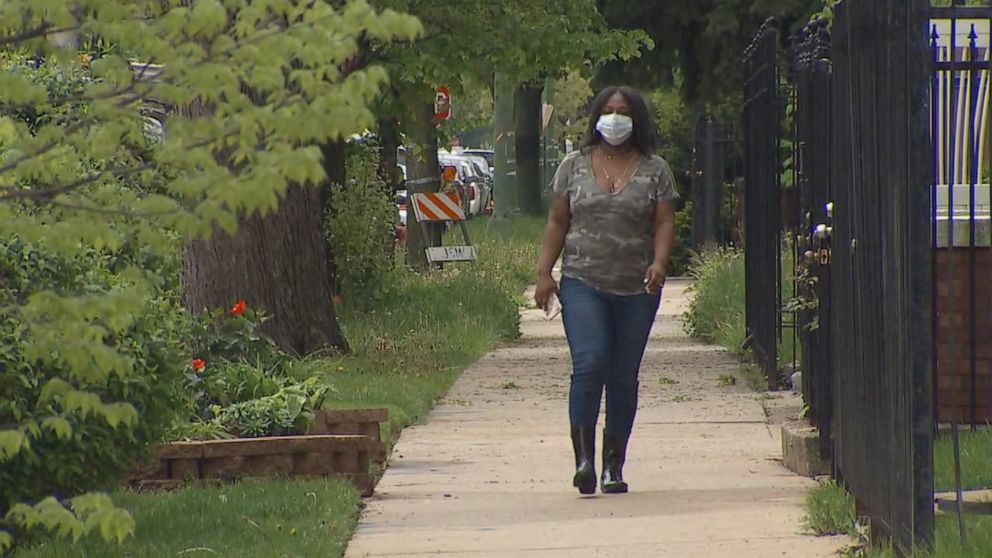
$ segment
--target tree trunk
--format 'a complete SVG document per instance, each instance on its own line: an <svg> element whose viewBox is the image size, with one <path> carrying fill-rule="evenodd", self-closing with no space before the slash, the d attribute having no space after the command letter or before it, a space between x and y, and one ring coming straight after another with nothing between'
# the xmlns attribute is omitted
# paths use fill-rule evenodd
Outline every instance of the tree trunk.
<svg viewBox="0 0 992 558"><path fill-rule="evenodd" d="M328 349L347 351L348 347L338 323L332 300L331 279L324 236L322 190L314 187L291 186L278 209L263 217L257 214L239 219L239 229L233 237L218 229L207 239L189 242L186 247L184 276L186 308L193 314L207 309L230 308L237 300L245 300L251 307L263 309L271 318L263 327L263 332L274 340L281 349L300 356Z"/></svg>
<svg viewBox="0 0 992 558"><path fill-rule="evenodd" d="M541 168L541 145L540 140L542 124L542 96L543 88L539 85L524 85L517 88L514 99L517 187L521 212L530 215L539 215L543 214L542 199Z"/></svg>
<svg viewBox="0 0 992 558"><path fill-rule="evenodd" d="M394 117L381 117L378 123L380 152L379 157L378 174L385 184L387 193L392 196L399 186L402 178L398 170L397 150L400 145L398 123Z"/></svg>
<svg viewBox="0 0 992 558"><path fill-rule="evenodd" d="M515 129L514 120L514 88L503 74L497 73L495 77L494 89L495 93L494 134L495 175L494 180L494 205L496 214L501 220L519 213L519 206L517 189Z"/></svg>
<svg viewBox="0 0 992 558"><path fill-rule="evenodd" d="M439 169L437 131L434 122L434 107L430 94L421 91L420 97L424 99L416 104L412 135L415 146L413 153L409 153L407 159L407 171L408 175L407 188L408 194L439 191L441 186ZM426 270L428 266L426 247L439 244L441 228L432 224L428 226L428 233L431 238L425 238L416 219L411 202L407 215L408 229L407 234L408 264L415 269Z"/></svg>

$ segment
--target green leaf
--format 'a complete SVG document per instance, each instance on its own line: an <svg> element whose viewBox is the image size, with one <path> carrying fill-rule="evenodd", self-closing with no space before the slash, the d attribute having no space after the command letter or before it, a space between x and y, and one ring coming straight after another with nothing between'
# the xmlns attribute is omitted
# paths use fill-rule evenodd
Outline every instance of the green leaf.
<svg viewBox="0 0 992 558"><path fill-rule="evenodd" d="M11 459L22 451L28 449L30 445L28 438L24 433L18 430L0 430L0 462L7 461Z"/></svg>
<svg viewBox="0 0 992 558"><path fill-rule="evenodd" d="M56 416L49 417L46 417L42 422L42 427L52 431L59 439L67 439L71 438L73 433L71 425L64 417Z"/></svg>
<svg viewBox="0 0 992 558"><path fill-rule="evenodd" d="M0 531L0 553L8 551L13 545L13 538L8 532L4 531Z"/></svg>

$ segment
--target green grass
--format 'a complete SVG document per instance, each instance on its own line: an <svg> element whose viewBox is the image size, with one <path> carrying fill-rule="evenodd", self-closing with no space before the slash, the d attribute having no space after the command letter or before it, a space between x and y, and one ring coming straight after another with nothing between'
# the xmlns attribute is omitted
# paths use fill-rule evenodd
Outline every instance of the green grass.
<svg viewBox="0 0 992 558"><path fill-rule="evenodd" d="M159 558L179 556L192 557L268 558L317 556L326 557L343 556L347 538L356 524L359 499L357 492L346 482L333 479L300 481L274 480L248 481L217 487L189 487L172 492L154 493L121 492L113 495L116 503L131 512L136 521L136 534L119 546L104 543L96 537L89 537L76 544L68 542L50 542L17 552L17 558Z"/></svg>
<svg viewBox="0 0 992 558"><path fill-rule="evenodd" d="M916 556L920 558L975 558L992 556L992 518L972 515L966 515L966 541L963 545L960 541L959 532L956 516L949 514L939 514L936 519L934 549L930 552L917 552ZM853 552L849 556L860 558L896 558L897 554L887 545Z"/></svg>
<svg viewBox="0 0 992 558"><path fill-rule="evenodd" d="M333 408L387 407L390 411L390 423L383 428L386 441L393 442L401 429L421 419L448 390L464 368L493 348L519 338L519 305L523 304L523 290L533 278L544 221L536 219L520 219L509 221L476 220L470 224L470 235L479 252L479 262L451 265L446 270L420 275L401 268L392 273L390 295L372 307L347 301L338 308L340 321L353 353L343 357L311 357L295 364L313 373L324 375L334 391L327 406ZM280 557L341 556L356 524L360 504L356 491L348 484L335 481L266 481L247 482L225 487L190 487L171 493L138 494L125 492L114 494L115 502L132 512L137 524L135 536L119 547L94 540L72 546L50 543L21 551L16 558L79 557L160 557L181 556Z"/></svg>
<svg viewBox="0 0 992 558"><path fill-rule="evenodd" d="M981 428L976 431L961 429L960 434L962 485L965 490L992 488L992 428ZM950 432L942 432L935 441L934 456L934 484L937 492L949 492L955 490L954 473L953 448Z"/></svg>
<svg viewBox="0 0 992 558"><path fill-rule="evenodd" d="M818 535L833 535L842 534L857 536L855 508L854 500L846 490L832 480L828 480L821 483L807 494L805 505L806 516L805 520L808 527L812 532Z"/></svg>
<svg viewBox="0 0 992 558"><path fill-rule="evenodd" d="M981 556L992 556L992 517L966 514L966 543L961 545L956 515L949 513L939 513L936 518L935 533L935 545L932 552L917 553L922 558L973 558ZM976 431L964 430L960 433L962 476L962 485L967 490L992 487L992 430L983 428ZM950 492L954 490L953 448L949 432L938 436L935 446L934 458L935 474L935 487L938 492ZM829 488L828 494L818 496L818 517L842 516L838 512L825 513L826 509L840 509L841 488L836 486ZM887 544L871 548L858 549L849 553L849 557L864 558L896 558L896 553ZM839 522L826 520L824 524L836 526ZM853 513L853 506L843 508ZM810 508L807 502L807 514ZM845 511L843 517L848 518Z"/></svg>

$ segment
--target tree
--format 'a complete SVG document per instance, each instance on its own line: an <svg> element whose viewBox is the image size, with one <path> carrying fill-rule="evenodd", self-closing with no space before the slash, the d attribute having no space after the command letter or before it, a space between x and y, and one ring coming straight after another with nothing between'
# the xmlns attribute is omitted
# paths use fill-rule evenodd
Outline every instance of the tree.
<svg viewBox="0 0 992 558"><path fill-rule="evenodd" d="M0 45L10 53L8 70L0 75L0 237L42 247L61 258L115 259L123 249L167 255L176 236L188 239L235 234L240 221L265 234L310 234L285 221L304 215L313 195L311 186L325 180L319 144L365 128L375 120L368 106L388 76L375 65L342 78L341 65L355 52L359 30L378 41L414 37L421 29L415 18L390 12L377 13L361 0L336 8L337 2L318 0L75 0L8 0L1 9ZM126 434L144 419L124 394L104 388L126 381L147 363L120 345L166 279L132 260L101 291L40 290L15 306L0 308L4 324L13 324L26 351L20 374L30 374L29 397L13 400L0 393L0 463L6 468L19 460L37 460L41 448L87 443L87 430L96 419ZM78 495L100 482L63 487L48 478L59 497L13 504L0 526L0 552L12 544L17 526L40 526L49 531L76 537L97 529L106 539L123 539L134 527L125 513L100 495ZM59 68L79 67L76 50L46 41L47 36L69 30L113 47L81 62L92 76L77 90L50 89L19 70L32 64L30 55L47 57ZM301 242L272 243L269 251L254 250L250 257L267 261L257 267L217 267L213 271L240 272L243 276L211 280L243 284L226 294L252 294L246 287L274 289L274 279L244 276L278 267L278 260L319 282L326 280L317 248L301 257L284 252L284 246L311 249L317 244L308 236ZM168 117L164 132L147 114L155 103L183 109ZM321 334L308 332L282 342L307 350ZM313 287L297 276L292 287L324 293L327 284ZM245 262L246 254L229 253L227 257ZM193 269L190 274L197 282L206 275ZM44 120L23 117L43 113ZM276 297L259 297L270 304Z"/></svg>
<svg viewBox="0 0 992 558"><path fill-rule="evenodd" d="M636 0L596 0L609 25L623 29L642 29L654 40L656 47L651 53L634 60L606 64L597 77L597 83L626 83L648 89L673 85L677 72L682 75L682 96L696 108L741 91L740 56L763 21L774 15L784 32L793 30L807 20L808 16L823 5L823 0L704 0L692 2L647 3Z"/></svg>
<svg viewBox="0 0 992 558"><path fill-rule="evenodd" d="M471 2L455 3L439 0L376 0L376 6L414 13L425 25L424 36L415 44L391 44L375 48L375 57L389 68L398 101L394 106L400 110L414 143L415 172L409 172L411 191L431 191L440 188L439 172L429 159L436 146L432 107L434 89L441 84L450 85L456 98L463 98L462 83L481 82L493 87L495 73L499 72L516 88L525 87L538 94L524 95L532 118L520 122L532 131L540 118L540 90L545 79L562 74L571 68L610 59L634 57L648 41L642 32L609 30L592 0L505 0L498 2ZM520 197L531 201L526 208L528 212L538 212L540 191L537 142L524 139L527 147L524 159L530 164L519 171L530 177L527 190L537 194ZM415 264L424 266L418 227L410 227L409 253ZM507 200L519 199L514 193L497 192L497 205L503 208Z"/></svg>
<svg viewBox="0 0 992 558"><path fill-rule="evenodd" d="M585 133L588 114L588 105L594 94L591 84L591 80L578 70L572 70L555 81L555 90L554 117L558 124L559 135L556 139L561 145L566 139L577 143Z"/></svg>

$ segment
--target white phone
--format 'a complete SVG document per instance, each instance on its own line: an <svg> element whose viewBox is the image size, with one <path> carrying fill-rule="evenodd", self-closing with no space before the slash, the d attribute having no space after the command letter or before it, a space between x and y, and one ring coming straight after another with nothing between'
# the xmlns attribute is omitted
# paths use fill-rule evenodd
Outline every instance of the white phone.
<svg viewBox="0 0 992 558"><path fill-rule="evenodd" d="M562 307L559 299L556 293L552 293L544 308L546 320L552 320L560 314L562 310Z"/></svg>

